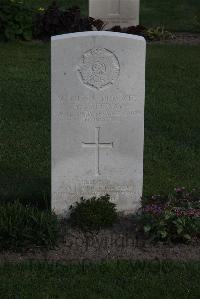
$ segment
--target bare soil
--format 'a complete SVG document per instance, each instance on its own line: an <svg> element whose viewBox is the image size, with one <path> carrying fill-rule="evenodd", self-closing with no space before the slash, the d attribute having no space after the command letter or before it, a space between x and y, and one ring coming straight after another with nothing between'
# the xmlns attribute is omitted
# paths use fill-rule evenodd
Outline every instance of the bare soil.
<svg viewBox="0 0 200 299"><path fill-rule="evenodd" d="M16 252L6 251L0 253L0 264L5 263L16 263L28 261L42 261L68 263L91 262L114 260L144 260L148 261L153 260L174 260L185 261L200 260L200 240L195 240L188 245L186 244L171 244L157 243L153 244L150 240L146 240L142 237L138 238L133 222L127 217L122 219L110 229L102 230L99 232L84 232L72 229L67 229L64 238L55 249L47 250L40 248L31 248L22 252Z"/></svg>

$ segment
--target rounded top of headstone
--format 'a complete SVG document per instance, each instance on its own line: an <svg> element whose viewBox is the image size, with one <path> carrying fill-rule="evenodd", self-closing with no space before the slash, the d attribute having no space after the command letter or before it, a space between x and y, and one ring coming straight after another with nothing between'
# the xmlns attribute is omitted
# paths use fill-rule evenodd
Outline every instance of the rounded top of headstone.
<svg viewBox="0 0 200 299"><path fill-rule="evenodd" d="M81 32L71 33L59 35L53 36L51 37L51 41L55 41L60 40L71 38L90 37L114 37L130 39L140 41L146 42L144 38L144 37L141 36L124 33L115 32L103 31L84 31L86 32Z"/></svg>

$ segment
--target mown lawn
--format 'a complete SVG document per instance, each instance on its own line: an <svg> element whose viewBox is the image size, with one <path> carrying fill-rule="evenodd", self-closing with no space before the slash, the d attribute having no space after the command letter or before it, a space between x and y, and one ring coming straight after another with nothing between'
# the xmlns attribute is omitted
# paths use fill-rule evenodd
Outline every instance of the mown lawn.
<svg viewBox="0 0 200 299"><path fill-rule="evenodd" d="M79 299L83 298L100 299L135 298L170 299L199 298L200 292L200 287L199 283L200 275L200 262L187 263L172 263L167 262L163 263L127 262L109 262L109 263L67 266L43 263L38 263L0 266L0 290L1 298L17 298L24 299L28 298L43 299L62 298Z"/></svg>
<svg viewBox="0 0 200 299"><path fill-rule="evenodd" d="M200 32L200 1L198 0L145 0L141 0L140 9L140 23L148 27L154 26L158 26L163 25L168 29L174 31L195 31ZM88 6L89 0L58 0L59 4L65 7L79 6L83 14L88 14ZM25 0L25 2L31 4L35 7L47 6L53 0ZM199 20L197 23L197 15Z"/></svg>
<svg viewBox="0 0 200 299"><path fill-rule="evenodd" d="M200 57L198 54L200 47L160 45L150 45L147 49L146 82L146 98L145 121L145 139L144 162L144 193L159 193L172 191L175 186L182 186L191 188L199 186L200 172L200 108L199 101L200 87L199 83L200 77L198 70L200 66Z"/></svg>
<svg viewBox="0 0 200 299"><path fill-rule="evenodd" d="M199 46L149 45L147 49L146 82L145 129L144 170L144 194L167 194L178 186L184 186L190 189L199 186L200 170L200 107L199 103L200 85L199 69L200 65ZM0 107L1 111L0 130L0 199L23 198L35 201L46 195L50 195L50 50L49 45L38 42L20 43L9 43L0 45Z"/></svg>
<svg viewBox="0 0 200 299"><path fill-rule="evenodd" d="M162 25L169 30L174 31L186 31L190 32L194 31L200 32L200 0L141 0L140 22L148 27ZM198 15L198 23L196 18Z"/></svg>

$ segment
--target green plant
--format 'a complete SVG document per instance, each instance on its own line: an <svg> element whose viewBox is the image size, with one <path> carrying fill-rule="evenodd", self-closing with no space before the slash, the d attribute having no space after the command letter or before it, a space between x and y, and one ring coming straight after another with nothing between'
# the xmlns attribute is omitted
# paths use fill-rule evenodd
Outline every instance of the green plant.
<svg viewBox="0 0 200 299"><path fill-rule="evenodd" d="M96 20L92 18L81 15L80 7L74 7L66 9L59 7L58 1L54 1L46 8L39 8L36 14L34 24L34 37L41 39L49 39L51 36L60 34L76 32L87 31L91 31L93 27L97 28L99 31L102 25L103 26L100 20Z"/></svg>
<svg viewBox="0 0 200 299"><path fill-rule="evenodd" d="M148 40L153 41L157 41L169 39L174 39L175 37L176 36L172 33L166 30L165 30L164 26L157 26L159 27L151 28L147 29L145 32L145 36L146 36Z"/></svg>
<svg viewBox="0 0 200 299"><path fill-rule="evenodd" d="M170 195L167 199L160 196L153 196L147 200L147 198L143 201L143 205L142 212L138 217L139 222L141 226L143 232L149 237L155 240L161 240L184 241L190 241L192 238L200 236L200 194L198 189L193 189L190 193L183 187L181 188L176 188L174 194Z"/></svg>
<svg viewBox="0 0 200 299"><path fill-rule="evenodd" d="M14 202L16 203L11 203L0 205L0 249L8 249L25 248L31 246L41 246L50 247L55 245L58 235L58 223L57 218L55 214L49 211L41 211L35 208L28 206L24 206L19 202Z"/></svg>
<svg viewBox="0 0 200 299"><path fill-rule="evenodd" d="M74 226L78 227L84 230L98 230L102 228L110 226L116 221L117 217L116 204L110 202L110 196L107 194L98 198L94 197L87 199L81 198L80 202L76 202L75 205L70 207L70 223Z"/></svg>
<svg viewBox="0 0 200 299"><path fill-rule="evenodd" d="M0 5L0 40L13 40L17 39L30 40L32 39L32 21L33 11L25 3L21 1L9 0L1 0Z"/></svg>
<svg viewBox="0 0 200 299"><path fill-rule="evenodd" d="M136 25L138 26L134 26L126 27L122 28L121 26L114 26L110 29L109 30L109 31L125 33L130 34L136 35L143 36L146 38L146 29L147 31L146 27L145 27L141 25Z"/></svg>
<svg viewBox="0 0 200 299"><path fill-rule="evenodd" d="M178 216L176 212L171 209L168 209L163 211L161 214L156 216L150 213L145 213L139 216L139 220L142 226L142 229L145 234L146 235L154 240L161 241L171 240L172 241L191 241L195 237L199 237L200 227L200 217L192 217L181 215L183 216Z"/></svg>

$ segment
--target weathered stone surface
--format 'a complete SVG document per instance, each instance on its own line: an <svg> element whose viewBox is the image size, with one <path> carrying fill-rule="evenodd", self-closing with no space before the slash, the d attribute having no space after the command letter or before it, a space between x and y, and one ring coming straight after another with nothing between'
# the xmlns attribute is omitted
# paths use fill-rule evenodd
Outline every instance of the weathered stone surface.
<svg viewBox="0 0 200 299"><path fill-rule="evenodd" d="M140 0L89 0L89 15L94 18L103 20L106 24L106 29L112 27L116 25L121 25L119 26L124 27L135 26L139 24L139 16Z"/></svg>
<svg viewBox="0 0 200 299"><path fill-rule="evenodd" d="M139 206L142 193L143 177L143 154L144 120L145 70L145 40L141 37L124 34L107 32L88 32L63 35L52 37L52 208L59 214L63 214L69 207L73 203L83 196L88 198L94 195L110 194L112 201L116 202L119 211L129 212L134 210Z"/></svg>

